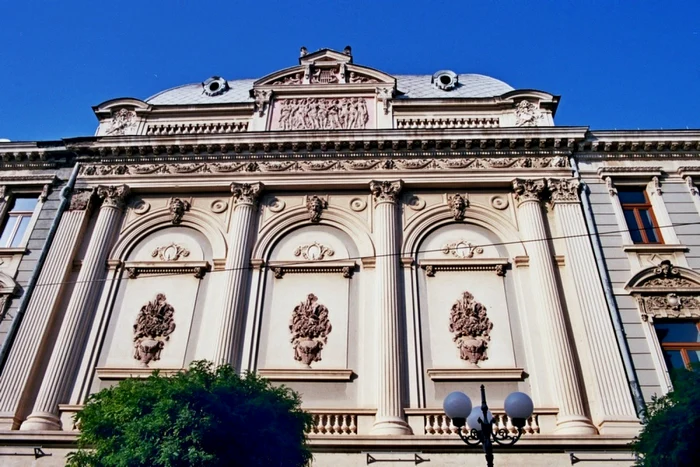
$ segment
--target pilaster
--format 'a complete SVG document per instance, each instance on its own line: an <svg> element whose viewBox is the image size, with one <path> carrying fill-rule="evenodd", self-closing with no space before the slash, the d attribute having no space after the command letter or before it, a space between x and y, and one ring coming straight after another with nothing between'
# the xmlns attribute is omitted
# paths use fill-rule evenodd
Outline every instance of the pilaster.
<svg viewBox="0 0 700 467"><path fill-rule="evenodd" d="M0 377L0 430L16 429L21 421L19 410L22 397L27 391L27 385L32 375L32 369L46 334L50 319L54 312L64 283L69 277L78 242L86 226L93 190L78 190L73 192L68 210L62 216L53 241L39 276L37 283L26 310L25 315L3 371Z"/></svg>
<svg viewBox="0 0 700 467"><path fill-rule="evenodd" d="M589 238L585 235L588 231L582 214L579 196L579 182L575 180L557 179L549 179L548 185L555 208L554 212L565 240L567 255L567 268L571 270L587 338L586 347L590 355L597 394L592 398L595 402L592 408L594 421L602 433L622 433L636 435L640 427L635 411L613 329Z"/></svg>
<svg viewBox="0 0 700 467"><path fill-rule="evenodd" d="M249 269L250 257L250 239L252 227L255 217L257 202L263 187L262 183L246 184L232 183L231 188L233 204L233 213L230 220L228 238L228 250L225 267L228 278L224 295L226 301L221 316L216 352L214 360L217 364L228 363L237 366L239 358L241 335L244 322L246 295L246 280L250 273Z"/></svg>
<svg viewBox="0 0 700 467"><path fill-rule="evenodd" d="M401 336L399 299L400 295L398 227L398 199L403 183L398 181L372 181L369 186L375 203L374 220L377 255L376 262L376 294L377 340L376 354L377 358L377 412L371 435L402 435L411 434L411 430L403 416L401 389L403 378L401 371Z"/></svg>
<svg viewBox="0 0 700 467"><path fill-rule="evenodd" d="M533 296L538 297L539 303L537 310L538 321L543 335L547 337L544 342L553 394L558 404L559 409L556 432L562 434L589 434L597 432L585 414L578 374L575 365L573 352L567 329L563 306L561 302L554 270L554 259L550 253L544 219L540 202L546 187L545 179L527 180L516 179L513 183L515 198L518 205L518 217L529 258Z"/></svg>
<svg viewBox="0 0 700 467"><path fill-rule="evenodd" d="M102 287L101 277L106 272L106 262L114 233L117 229L129 188L125 184L116 186L98 186L95 191L102 203L75 286L72 293L31 414L21 426L20 430L61 430L61 424L58 414L58 405L67 400L84 345L87 332L91 327L98 294Z"/></svg>

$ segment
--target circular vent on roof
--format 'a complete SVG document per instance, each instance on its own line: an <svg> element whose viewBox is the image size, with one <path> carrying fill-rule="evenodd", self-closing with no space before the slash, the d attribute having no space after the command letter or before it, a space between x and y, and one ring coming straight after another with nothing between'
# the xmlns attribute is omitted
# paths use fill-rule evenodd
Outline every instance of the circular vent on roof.
<svg viewBox="0 0 700 467"><path fill-rule="evenodd" d="M220 95L224 93L229 90L228 82L224 79L217 76L213 76L202 83L203 91L205 95L211 96L215 96Z"/></svg>
<svg viewBox="0 0 700 467"><path fill-rule="evenodd" d="M450 70L441 70L433 74L431 81L436 87L442 90L448 91L454 89L458 84L458 75Z"/></svg>

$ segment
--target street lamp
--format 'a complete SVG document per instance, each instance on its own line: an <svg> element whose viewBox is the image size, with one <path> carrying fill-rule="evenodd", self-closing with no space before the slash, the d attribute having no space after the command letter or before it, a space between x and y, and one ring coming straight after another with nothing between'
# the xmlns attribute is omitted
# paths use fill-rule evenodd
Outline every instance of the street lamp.
<svg viewBox="0 0 700 467"><path fill-rule="evenodd" d="M493 431L493 422L494 418L487 405L484 385L481 385L481 406L472 408L472 403L469 397L463 393L458 391L450 393L443 402L443 408L446 414L457 428L460 438L467 444L471 446L482 444L488 467L493 467L493 442L506 446L515 444L521 437L526 422L533 412L533 402L527 394L520 392L514 392L508 395L504 403L505 412L519 432L513 437L506 428ZM461 430L466 424L470 430L469 434L465 435Z"/></svg>

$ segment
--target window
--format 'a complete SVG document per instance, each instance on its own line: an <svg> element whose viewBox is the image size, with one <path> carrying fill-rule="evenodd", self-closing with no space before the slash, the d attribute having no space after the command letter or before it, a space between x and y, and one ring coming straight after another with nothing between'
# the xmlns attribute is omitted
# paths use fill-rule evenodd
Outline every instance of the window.
<svg viewBox="0 0 700 467"><path fill-rule="evenodd" d="M675 320L671 322L656 321L654 325L658 337L667 366L669 370L676 369L689 368L691 364L696 364L700 362L700 322L696 321L687 321Z"/></svg>
<svg viewBox="0 0 700 467"><path fill-rule="evenodd" d="M7 214L0 238L0 248L13 248L21 246L30 223L33 213L38 201L37 196L16 196L11 202L12 204Z"/></svg>
<svg viewBox="0 0 700 467"><path fill-rule="evenodd" d="M634 243L642 243L646 244L663 243L656 219L653 212L652 207L645 189L641 187L633 187L631 188L622 188L618 190L618 195L629 231L632 239Z"/></svg>

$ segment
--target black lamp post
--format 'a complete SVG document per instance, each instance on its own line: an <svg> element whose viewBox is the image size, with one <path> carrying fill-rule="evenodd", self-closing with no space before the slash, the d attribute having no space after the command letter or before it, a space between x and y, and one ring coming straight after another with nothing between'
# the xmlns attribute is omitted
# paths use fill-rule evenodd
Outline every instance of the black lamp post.
<svg viewBox="0 0 700 467"><path fill-rule="evenodd" d="M505 429L493 430L493 415L489 410L486 402L485 387L481 384L481 406L472 408L472 402L468 396L459 391L450 393L443 402L444 411L458 429L459 436L465 443L471 446L482 444L488 467L493 467L493 443L506 446L513 445L520 439L526 422L533 412L533 402L529 396L521 392L513 392L505 399L504 406L506 413L511 419L513 424L518 430L517 435L513 436ZM468 435L463 434L462 429L466 425L471 429Z"/></svg>

